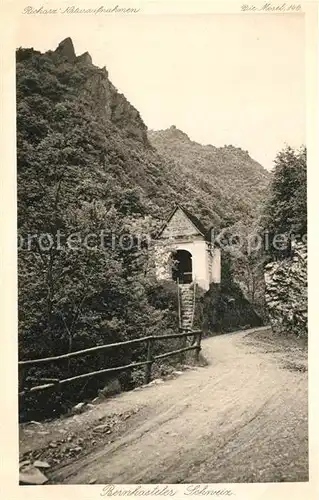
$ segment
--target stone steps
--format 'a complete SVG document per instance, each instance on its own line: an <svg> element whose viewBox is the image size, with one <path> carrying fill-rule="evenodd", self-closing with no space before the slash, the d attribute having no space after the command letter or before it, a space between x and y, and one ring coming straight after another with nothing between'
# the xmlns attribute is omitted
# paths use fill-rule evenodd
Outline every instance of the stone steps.
<svg viewBox="0 0 319 500"><path fill-rule="evenodd" d="M191 330L193 325L192 326L193 320L193 298L194 292L192 288L188 285L179 285L180 296L181 318L181 326L183 329L187 329Z"/></svg>

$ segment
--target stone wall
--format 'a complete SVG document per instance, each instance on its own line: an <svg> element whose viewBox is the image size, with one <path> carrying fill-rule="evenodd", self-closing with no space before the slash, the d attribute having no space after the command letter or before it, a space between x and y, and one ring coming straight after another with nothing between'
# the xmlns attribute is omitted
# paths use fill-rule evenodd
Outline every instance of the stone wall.
<svg viewBox="0 0 319 500"><path fill-rule="evenodd" d="M277 262L273 262L267 265L265 269L265 278L266 290L265 297L272 328L276 331L284 333L293 333L298 336L307 336L307 246L301 243L293 245L293 253L292 258Z"/></svg>

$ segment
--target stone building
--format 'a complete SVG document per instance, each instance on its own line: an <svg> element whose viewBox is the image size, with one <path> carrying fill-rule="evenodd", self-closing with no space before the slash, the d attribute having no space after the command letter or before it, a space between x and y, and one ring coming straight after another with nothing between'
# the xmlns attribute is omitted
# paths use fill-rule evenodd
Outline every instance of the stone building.
<svg viewBox="0 0 319 500"><path fill-rule="evenodd" d="M208 290L211 283L220 283L221 275L221 255L220 248L213 243L212 238L212 229L208 230L204 227L200 221L181 205L177 205L163 225L156 237L155 245L156 251L155 258L156 274L158 279L172 280L184 285L196 282L203 290Z"/></svg>

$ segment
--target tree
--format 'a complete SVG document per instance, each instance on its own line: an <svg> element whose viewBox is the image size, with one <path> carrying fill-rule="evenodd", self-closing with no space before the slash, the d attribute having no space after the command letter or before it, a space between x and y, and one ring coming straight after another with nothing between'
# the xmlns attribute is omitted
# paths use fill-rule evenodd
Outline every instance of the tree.
<svg viewBox="0 0 319 500"><path fill-rule="evenodd" d="M242 212L251 216L267 180L262 168L247 158L247 154L231 149L215 154L213 146L205 148L201 171L196 168L197 150L191 155L192 167L183 171L180 163L171 159L171 150L164 159L148 142L144 125L137 112L114 87L103 70L76 60L71 63L58 51L42 54L32 49L18 49L17 54L17 153L19 250L18 259L19 283L19 352L21 359L46 356L140 336L161 334L176 329L176 292L170 286L158 284L148 271L153 267L145 241L141 246L138 235L158 227L175 202L184 203L207 224L215 222L215 226L226 216L232 221L237 220ZM72 360L71 364L45 368L39 375L59 378L71 372L75 374L136 359L141 353L133 348L114 351L108 358ZM256 195L246 203L245 198L252 192L251 183L256 187ZM244 172L251 172L250 181L242 182ZM76 397L77 391L72 387L69 395L70 401Z"/></svg>
<svg viewBox="0 0 319 500"><path fill-rule="evenodd" d="M83 84L89 72L97 73L97 69L67 63L57 54L40 54L32 50L20 49L17 53L17 152L19 249L18 256L19 288L19 354L21 359L51 356L93 346L170 331L177 327L177 320L168 308L156 307L156 295L163 292L146 273L148 254L145 242L139 240L139 235L148 233L152 225L151 216L154 207L140 187L132 188L134 176L143 179L149 152L133 141L105 115L96 112L97 107L104 109L93 92L83 92ZM32 376L62 378L96 369L127 364L141 357L140 347L125 347L105 354L73 359L69 363L32 369ZM25 402L24 408L51 412L51 404L59 402L57 397L37 403L31 400ZM84 387L81 383L66 388L68 404L72 404ZM95 394L98 387L106 381L102 376L101 380L95 379L86 386L86 394Z"/></svg>
<svg viewBox="0 0 319 500"><path fill-rule="evenodd" d="M264 269L265 277L265 300L269 313L269 317L273 330L285 334L290 332L300 336L307 336L307 250L306 246L307 224L307 192L306 151L305 147L295 150L288 146L277 155L269 200L266 205L263 221L264 228L267 232L266 252L268 256L268 262Z"/></svg>
<svg viewBox="0 0 319 500"><path fill-rule="evenodd" d="M280 239L280 235L288 237L288 242L292 239L300 240L304 239L307 232L307 174L306 149L303 145L299 150L295 150L288 146L278 153L275 162L275 168L271 185L269 199L265 207L263 222L264 230L269 233L270 239L268 251L270 255L279 257L287 255L283 238Z"/></svg>

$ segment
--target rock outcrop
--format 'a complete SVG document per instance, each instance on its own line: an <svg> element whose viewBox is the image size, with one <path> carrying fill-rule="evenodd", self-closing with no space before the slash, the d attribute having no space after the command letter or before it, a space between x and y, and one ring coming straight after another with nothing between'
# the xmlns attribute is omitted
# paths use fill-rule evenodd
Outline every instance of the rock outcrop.
<svg viewBox="0 0 319 500"><path fill-rule="evenodd" d="M76 61L82 63L91 65L92 63L92 59L89 53L87 51L76 58Z"/></svg>
<svg viewBox="0 0 319 500"><path fill-rule="evenodd" d="M273 262L267 265L265 269L265 276L266 290L265 297L271 324L274 331L285 333L293 333L299 336L307 336L307 249L305 244L298 243L293 246L293 253L292 258L277 262Z"/></svg>
<svg viewBox="0 0 319 500"><path fill-rule="evenodd" d="M77 57L75 52L72 40L68 37L60 43L54 53L61 55L64 61L73 64L81 64L81 70L83 70L83 65L86 66L87 80L79 89L79 94L84 95L89 94L91 100L95 103L94 112L98 115L103 116L112 122L129 136L142 142L145 146L149 146L147 135L147 128L142 119L137 109L133 107L123 94L119 93L116 88L109 79L108 73L105 67L99 68L93 64L91 56L87 51Z"/></svg>
<svg viewBox="0 0 319 500"><path fill-rule="evenodd" d="M76 58L76 56L72 40L69 36L68 38L67 38L60 42L55 52L65 57L69 63L75 62Z"/></svg>
<svg viewBox="0 0 319 500"><path fill-rule="evenodd" d="M95 104L95 111L97 115L101 115L114 123L117 127L126 132L127 135L142 142L145 146L149 145L147 134L147 128L142 119L139 113L130 103L123 94L119 93L115 87L108 78L108 74L105 68L102 69L95 67L94 68L84 85L81 91L83 95L88 94ZM84 61L84 54L81 60ZM85 57L88 61L88 56Z"/></svg>

